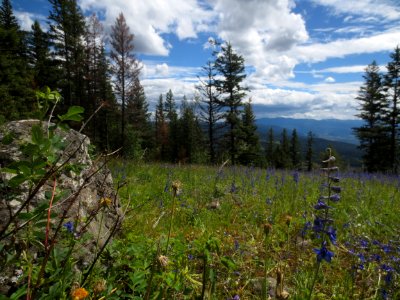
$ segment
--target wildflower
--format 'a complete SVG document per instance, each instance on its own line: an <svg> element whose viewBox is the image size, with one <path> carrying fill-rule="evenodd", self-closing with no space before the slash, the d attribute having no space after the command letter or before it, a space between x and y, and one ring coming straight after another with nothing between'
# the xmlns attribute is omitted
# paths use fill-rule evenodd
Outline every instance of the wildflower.
<svg viewBox="0 0 400 300"><path fill-rule="evenodd" d="M336 202L338 202L340 199L340 195L336 194L334 194L330 196L330 200Z"/></svg>
<svg viewBox="0 0 400 300"><path fill-rule="evenodd" d="M237 189L237 188L234 181L233 181L231 185L230 192L231 193L236 193Z"/></svg>
<svg viewBox="0 0 400 300"><path fill-rule="evenodd" d="M330 251L326 248L326 243L323 243L321 248L319 249L314 249L314 251L317 255L317 261L320 262L323 260L328 261L326 262L331 262L331 260L334 255L334 253Z"/></svg>
<svg viewBox="0 0 400 300"><path fill-rule="evenodd" d="M314 205L314 207L316 210L327 209L332 208L326 204L326 203L320 200L319 199L316 205Z"/></svg>
<svg viewBox="0 0 400 300"><path fill-rule="evenodd" d="M158 257L158 261L161 266L161 267L166 268L169 263L169 258L167 256L161 255Z"/></svg>
<svg viewBox="0 0 400 300"><path fill-rule="evenodd" d="M112 201L109 197L104 197L100 199L100 205L103 207L109 207L111 205Z"/></svg>
<svg viewBox="0 0 400 300"><path fill-rule="evenodd" d="M293 218L292 216L287 214L287 215L284 216L284 220L287 226L288 225L289 226Z"/></svg>
<svg viewBox="0 0 400 300"><path fill-rule="evenodd" d="M81 300L86 298L89 294L86 289L82 288L78 288L74 290L73 290L71 294L72 299L75 300Z"/></svg>
<svg viewBox="0 0 400 300"><path fill-rule="evenodd" d="M293 179L296 185L298 184L299 180L299 171L298 173L297 171L293 173Z"/></svg>
<svg viewBox="0 0 400 300"><path fill-rule="evenodd" d="M331 181L336 183L340 182L340 178L336 177L329 176L329 180L331 180Z"/></svg>
<svg viewBox="0 0 400 300"><path fill-rule="evenodd" d="M74 229L74 225L73 225L72 221L68 221L67 223L63 224L63 228L64 226L69 233L73 233Z"/></svg>
<svg viewBox="0 0 400 300"><path fill-rule="evenodd" d="M172 182L172 188L174 197L175 196L179 195L181 193L181 189L182 183L178 180L176 180Z"/></svg>
<svg viewBox="0 0 400 300"><path fill-rule="evenodd" d="M332 243L332 244L336 245L336 241L337 237L336 233L336 229L334 229L331 225L326 232L326 234L327 234L329 238Z"/></svg>
<svg viewBox="0 0 400 300"><path fill-rule="evenodd" d="M336 193L340 193L341 191L341 187L339 186L331 186L331 190Z"/></svg>
<svg viewBox="0 0 400 300"><path fill-rule="evenodd" d="M106 280L102 279L98 281L95 284L93 289L94 293L98 294L102 292L106 289Z"/></svg>
<svg viewBox="0 0 400 300"><path fill-rule="evenodd" d="M272 225L269 223L264 223L264 224L263 226L265 235L268 236L272 228Z"/></svg>

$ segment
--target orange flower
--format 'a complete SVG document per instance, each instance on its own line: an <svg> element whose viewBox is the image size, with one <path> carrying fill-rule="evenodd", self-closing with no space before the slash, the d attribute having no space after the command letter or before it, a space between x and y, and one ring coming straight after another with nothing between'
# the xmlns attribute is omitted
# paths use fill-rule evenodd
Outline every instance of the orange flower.
<svg viewBox="0 0 400 300"><path fill-rule="evenodd" d="M86 289L82 288L78 288L74 290L73 291L71 294L73 300L81 300L86 298L89 294Z"/></svg>

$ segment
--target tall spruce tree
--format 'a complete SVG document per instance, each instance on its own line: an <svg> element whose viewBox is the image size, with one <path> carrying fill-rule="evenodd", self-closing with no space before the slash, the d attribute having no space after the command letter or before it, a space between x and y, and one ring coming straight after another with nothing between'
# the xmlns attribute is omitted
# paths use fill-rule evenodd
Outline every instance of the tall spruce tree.
<svg viewBox="0 0 400 300"><path fill-rule="evenodd" d="M220 53L216 53L215 67L222 79L218 79L216 82L219 90L222 94L223 97L220 103L222 105L225 112L225 121L228 126L227 141L228 150L231 162L234 166L236 162L238 154L238 150L237 145L241 121L240 117L243 104L242 100L246 94L246 89L241 84L246 77L243 57L236 53L230 43L225 44L227 45L222 45Z"/></svg>
<svg viewBox="0 0 400 300"><path fill-rule="evenodd" d="M38 89L47 86L51 89L56 89L56 80L54 80L57 71L53 64L50 54L50 46L49 35L45 32L42 29L39 22L36 19L31 28L28 39L28 54L30 63L33 69L33 80L34 88Z"/></svg>
<svg viewBox="0 0 400 300"><path fill-rule="evenodd" d="M138 62L133 53L134 47L133 41L134 37L126 23L123 13L120 13L112 27L111 38L111 44L112 48L111 53L111 58L113 62L112 70L115 77L114 83L115 91L121 107L121 121L120 144L123 149L125 140L125 131L126 117L125 113L127 98L127 93L138 77L140 72L140 67Z"/></svg>
<svg viewBox="0 0 400 300"><path fill-rule="evenodd" d="M244 104L244 111L242 116L242 120L240 130L239 139L239 151L238 160L240 164L247 165L261 165L261 156L260 158L261 148L259 138L257 131L257 127L255 124L255 118L252 107L251 100Z"/></svg>
<svg viewBox="0 0 400 300"><path fill-rule="evenodd" d="M386 100L388 101L388 107L386 117L390 130L389 156L391 167L392 173L393 171L396 175L399 171L399 157L400 153L399 136L400 109L399 105L400 97L400 48L398 45L390 55L391 60L387 65L387 72L384 78L384 88L386 96Z"/></svg>
<svg viewBox="0 0 400 300"><path fill-rule="evenodd" d="M359 108L360 113L356 115L363 120L364 124L360 127L353 129L360 143L359 148L364 151L363 158L363 162L366 170L370 172L383 171L389 167L392 159L390 155L385 155L389 141L384 118L385 118L385 111L387 111L387 103L383 92L382 77L379 71L379 67L374 60L365 70L364 79L364 85L360 87L358 95L356 98L359 102L360 107Z"/></svg>
<svg viewBox="0 0 400 300"><path fill-rule="evenodd" d="M168 160L175 163L178 159L179 138L179 134L178 115L174 96L172 90L169 90L166 94L164 107L166 119L168 124Z"/></svg>
<svg viewBox="0 0 400 300"><path fill-rule="evenodd" d="M272 127L270 127L268 131L266 149L266 158L267 166L270 167L274 167L275 165L275 149L274 132Z"/></svg>
<svg viewBox="0 0 400 300"><path fill-rule="evenodd" d="M306 153L305 158L307 170L308 172L312 171L313 165L313 159L314 153L313 149L314 137L312 132L310 130L307 135L306 149Z"/></svg>
<svg viewBox="0 0 400 300"><path fill-rule="evenodd" d="M180 111L179 126L179 140L178 161L188 163L197 163L202 162L203 144L203 136L201 128L195 113L195 107L193 103L189 103L184 96L181 107Z"/></svg>
<svg viewBox="0 0 400 300"><path fill-rule="evenodd" d="M0 108L0 124L6 120L14 120L23 117L29 116L33 109L33 97L31 72L28 67L26 37L25 33L21 30L14 15L10 0L3 0L0 7L0 99L1 103Z"/></svg>
<svg viewBox="0 0 400 300"><path fill-rule="evenodd" d="M294 169L298 169L300 166L301 159L300 156L300 152L301 152L299 140L296 129L293 129L291 137L290 146L290 150L291 162L292 166Z"/></svg>
<svg viewBox="0 0 400 300"><path fill-rule="evenodd" d="M208 61L206 65L202 67L202 73L199 77L200 84L195 87L200 93L200 97L196 100L199 104L200 110L200 119L207 124L208 148L209 161L213 164L216 163L216 149L217 139L218 123L223 117L221 110L221 106L219 100L219 92L217 91L216 78L215 80L217 74L213 62Z"/></svg>
<svg viewBox="0 0 400 300"><path fill-rule="evenodd" d="M52 7L48 18L50 28L49 33L52 45L54 59L60 71L57 77L59 87L64 100L63 102L64 110L67 106L76 105L84 106L85 96L84 82L83 78L84 72L84 48L83 41L85 30L85 23L83 15L78 6L76 0L49 0Z"/></svg>
<svg viewBox="0 0 400 300"><path fill-rule="evenodd" d="M291 164L290 149L290 144L286 128L282 129L280 144L276 149L276 167L279 168L289 169L293 165Z"/></svg>
<svg viewBox="0 0 400 300"><path fill-rule="evenodd" d="M158 104L157 102L155 113L155 137L156 155L155 153L156 158L163 161L167 159L168 136L168 127L165 115L164 103L162 94L160 94Z"/></svg>

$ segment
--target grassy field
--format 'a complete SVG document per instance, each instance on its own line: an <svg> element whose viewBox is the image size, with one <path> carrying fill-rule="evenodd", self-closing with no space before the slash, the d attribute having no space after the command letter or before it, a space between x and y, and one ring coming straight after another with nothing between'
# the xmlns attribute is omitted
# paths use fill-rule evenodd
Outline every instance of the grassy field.
<svg viewBox="0 0 400 300"><path fill-rule="evenodd" d="M136 164L125 161L114 161L111 166L115 181L126 183L120 192L122 202L127 211L122 233L108 249L102 260L109 267L97 270L97 278L106 278L108 291L113 290L106 299L264 299L273 298L308 299L312 288L312 299L399 299L400 226L398 220L400 210L399 177L392 177L339 173L340 200L324 201L332 208L320 210L316 205L321 196L331 196L332 185L322 171L307 173L227 166L219 167L163 165L159 164ZM329 220L322 233L315 219L322 215ZM321 253L322 247L329 252Z"/></svg>

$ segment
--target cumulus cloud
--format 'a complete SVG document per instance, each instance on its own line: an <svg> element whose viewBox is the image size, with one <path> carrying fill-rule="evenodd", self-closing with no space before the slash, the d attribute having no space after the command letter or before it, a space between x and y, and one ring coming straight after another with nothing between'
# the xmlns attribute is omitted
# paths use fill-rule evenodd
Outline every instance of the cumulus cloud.
<svg viewBox="0 0 400 300"><path fill-rule="evenodd" d="M363 22L370 21L389 21L400 20L400 8L397 0L359 0L355 1L341 0L311 0L316 4L330 7L334 10L336 14L348 14L352 15L363 16ZM350 16L347 16L347 21L351 21L355 19Z"/></svg>
<svg viewBox="0 0 400 300"><path fill-rule="evenodd" d="M327 83L334 83L336 80L332 77L330 76L326 78L323 80Z"/></svg>
<svg viewBox="0 0 400 300"><path fill-rule="evenodd" d="M22 30L26 30L27 31L31 30L31 26L32 26L35 20L40 18L40 16L27 12L15 11L14 13L20 25Z"/></svg>
<svg viewBox="0 0 400 300"><path fill-rule="evenodd" d="M124 13L128 25L132 33L135 34L135 41L136 51L140 53L165 56L169 54L170 46L164 39L162 35L166 33L175 33L179 39L196 38L198 32L208 30L208 20L213 19L213 12L203 7L195 0L171 0L167 1L163 0L137 0L133 1L119 0L80 0L79 2L83 11L103 11L108 29L114 23L116 18L120 12Z"/></svg>

